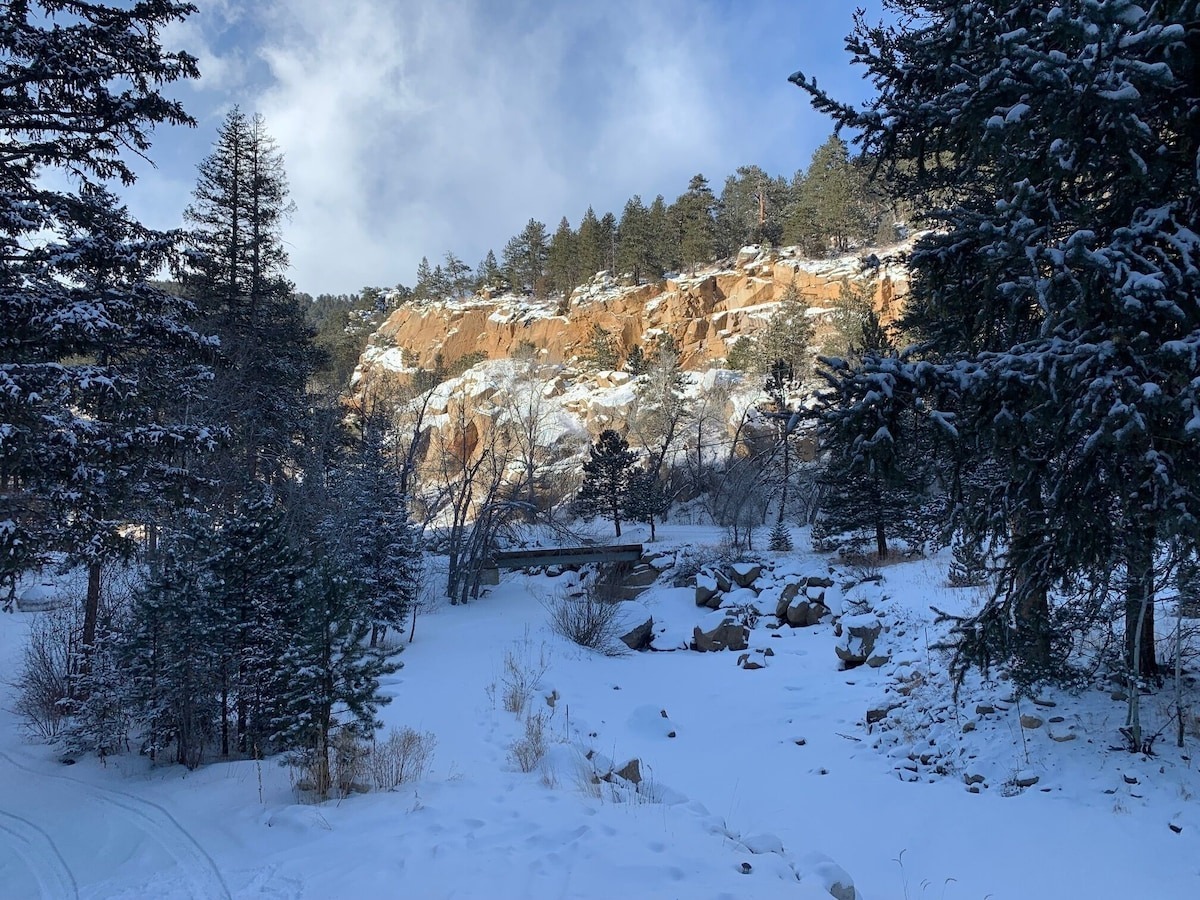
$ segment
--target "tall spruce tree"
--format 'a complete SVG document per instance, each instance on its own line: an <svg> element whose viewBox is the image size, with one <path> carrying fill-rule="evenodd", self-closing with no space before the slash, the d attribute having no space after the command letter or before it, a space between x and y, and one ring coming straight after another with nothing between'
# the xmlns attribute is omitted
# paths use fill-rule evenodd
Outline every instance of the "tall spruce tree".
<svg viewBox="0 0 1200 900"><path fill-rule="evenodd" d="M1195 535L1200 523L1200 384L1194 379L1200 360L1200 239L1193 225L1200 217L1200 92L1196 91L1198 2L1187 0L1141 5L1126 0L1068 5L1022 0L996 5L888 0L899 24L871 26L859 15L847 46L880 91L862 110L836 102L799 72L792 79L843 126L861 130L860 146L877 157L906 200L926 210L934 232L913 248L909 326L918 333L960 435L989 455L1004 472L999 516L970 517L976 533L999 518L1005 531L1005 588L980 616L1002 627L964 629L964 635L1002 634L1008 646L1047 663L1048 589L1067 580L1109 584L1112 571L1123 572L1127 662L1144 676L1155 673L1153 565L1157 548L1177 535Z"/></svg>
<svg viewBox="0 0 1200 900"><path fill-rule="evenodd" d="M607 245L607 238L603 235L600 221L590 205L581 220L577 235L577 267L581 280L589 279L606 267Z"/></svg>
<svg viewBox="0 0 1200 900"><path fill-rule="evenodd" d="M579 263L579 238L572 229L567 218L563 217L550 241L547 252L546 270L550 291L558 293L565 297L569 295L579 283L581 270Z"/></svg>
<svg viewBox="0 0 1200 900"><path fill-rule="evenodd" d="M710 261L716 256L716 227L713 217L716 206L716 199L703 174L696 174L690 181L686 192L678 198L675 204L680 228L680 258L683 266L694 267L698 264Z"/></svg>
<svg viewBox="0 0 1200 900"><path fill-rule="evenodd" d="M205 437L193 418L179 417L165 398L185 393L204 342L187 326L188 304L148 283L175 245L177 235L157 233L138 225L107 188L114 183L131 184L136 177L121 153L147 154L155 124L195 124L178 102L163 96L164 85L198 75L193 56L163 51L161 32L193 11L191 4L154 0L135 5L32 0L0 6L0 414L0 587L11 595L17 574L51 550L66 550L90 565L83 644L90 647L96 635L102 561L130 549L117 525L150 517L142 502L165 491L179 457Z"/></svg>
<svg viewBox="0 0 1200 900"><path fill-rule="evenodd" d="M267 132L261 116L248 117L235 106L220 127L213 153L201 163L193 202L185 212L191 251L180 275L189 294L199 307L204 323L220 336L221 354L210 414L227 427L233 464L246 482L277 479L284 473L303 422L306 382L315 368L316 357L311 334L285 274L288 258L282 242L281 227L291 210L282 156Z"/></svg>
<svg viewBox="0 0 1200 900"><path fill-rule="evenodd" d="M545 225L531 218L521 232L506 243L503 253L503 268L513 290L529 293L544 293L546 288L545 273L548 251L548 241Z"/></svg>
<svg viewBox="0 0 1200 900"><path fill-rule="evenodd" d="M619 271L632 275L635 283L641 283L642 279L655 274L655 237L652 231L648 212L639 195L634 195L624 206L618 229L616 264Z"/></svg>

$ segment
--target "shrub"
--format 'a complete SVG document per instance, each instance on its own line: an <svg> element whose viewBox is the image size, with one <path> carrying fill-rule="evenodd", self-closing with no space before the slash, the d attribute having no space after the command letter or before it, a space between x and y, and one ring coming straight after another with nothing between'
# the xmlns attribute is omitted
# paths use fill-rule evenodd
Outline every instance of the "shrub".
<svg viewBox="0 0 1200 900"><path fill-rule="evenodd" d="M527 715L525 722L524 735L513 742L508 754L523 773L532 772L538 765L546 753L545 731L546 717L543 712Z"/></svg>
<svg viewBox="0 0 1200 900"><path fill-rule="evenodd" d="M611 579L598 577L584 585L583 592L578 595L559 594L544 604L549 614L551 627L557 633L578 645L607 656L621 655L621 645L618 639L622 624L621 607L615 596L616 588Z"/></svg>
<svg viewBox="0 0 1200 900"><path fill-rule="evenodd" d="M34 621L20 671L15 684L17 691L14 710L30 733L52 742L61 736L69 721L70 681L73 667L77 662L79 627L75 606L44 613Z"/></svg>
<svg viewBox="0 0 1200 900"><path fill-rule="evenodd" d="M506 711L519 715L525 710L539 683L549 667L549 659L545 643L538 648L536 655L530 637L527 635L506 652L501 680L502 686L502 702Z"/></svg>
<svg viewBox="0 0 1200 900"><path fill-rule="evenodd" d="M392 790L402 784L422 779L428 770L436 743L436 737L430 732L419 732L409 727L398 729L393 728L384 741L375 741L371 754L371 772L374 785L378 790Z"/></svg>

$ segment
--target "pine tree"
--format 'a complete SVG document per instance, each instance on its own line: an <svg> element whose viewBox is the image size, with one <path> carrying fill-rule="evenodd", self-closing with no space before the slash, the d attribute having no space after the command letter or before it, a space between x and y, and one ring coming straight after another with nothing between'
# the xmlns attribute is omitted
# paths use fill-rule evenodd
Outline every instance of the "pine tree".
<svg viewBox="0 0 1200 900"><path fill-rule="evenodd" d="M1200 179L1194 162L1200 140L1200 97L1195 89L1195 49L1186 24L1200 19L1197 0L1140 6L1128 0L1066 7L1025 0L999 5L888 2L901 24L874 28L859 17L847 44L880 92L862 111L834 102L800 73L792 78L843 126L861 130L860 146L878 159L906 201L931 212L926 222L936 230L913 249L909 325L922 340L958 435L968 437L1005 471L1001 521L1008 589L981 615L1013 626L1010 643L1039 665L1050 661L1048 591L1060 583L1113 584L1112 572L1124 572L1126 660L1142 676L1155 673L1153 567L1157 547L1200 526L1200 429L1195 426L1200 400L1195 347L1200 341L1200 269L1193 263L1200 251ZM991 527L972 517L981 537Z"/></svg>
<svg viewBox="0 0 1200 900"><path fill-rule="evenodd" d="M615 273L617 269L617 258L618 222L613 212L607 212L601 217L598 230L599 242L603 252L603 267L611 273Z"/></svg>
<svg viewBox="0 0 1200 900"><path fill-rule="evenodd" d="M860 361L853 369L844 359L824 359L820 374L831 388L822 397L820 446L828 453L820 478L825 494L820 516L813 529L814 542L827 546L842 534L873 537L878 560L889 555L889 537L904 532L925 492L927 443L929 439L917 415L917 401L924 387L917 372L896 353L872 314L863 328L863 346L857 354Z"/></svg>
<svg viewBox="0 0 1200 900"><path fill-rule="evenodd" d="M360 615L351 578L329 557L320 557L302 582L289 612L292 628L278 659L278 690L270 732L271 745L290 752L315 775L313 789L324 798L334 789L346 793L352 785L333 785L330 758L336 736L361 740L382 724L377 719L377 710L391 700L379 692L379 678L399 668L376 649L366 646L370 626Z"/></svg>
<svg viewBox="0 0 1200 900"><path fill-rule="evenodd" d="M692 177L686 193L678 198L675 205L680 225L680 258L684 266L692 267L714 259L716 254L716 227L713 217L717 200L702 173Z"/></svg>
<svg viewBox="0 0 1200 900"><path fill-rule="evenodd" d="M637 194L626 203L619 223L616 256L616 268L622 272L632 275L635 283L641 283L643 278L654 274L654 236L651 231L648 211Z"/></svg>
<svg viewBox="0 0 1200 900"><path fill-rule="evenodd" d="M961 536L953 543L953 554L948 576L948 582L953 587L971 587L985 584L987 576L987 563L983 549L977 541L968 536Z"/></svg>
<svg viewBox="0 0 1200 900"><path fill-rule="evenodd" d="M666 271L678 269L680 262L680 241L679 224L668 211L664 197L659 193L647 211L647 225L651 238L651 261L650 276L655 279L661 278Z"/></svg>
<svg viewBox="0 0 1200 900"><path fill-rule="evenodd" d="M207 515L193 512L182 526L173 531L161 550L160 563L134 597L129 622L119 643L125 700L140 731L144 749L154 759L170 748L172 762L194 768L220 746L222 713L222 687L228 686L230 627L227 608L211 600L212 577L207 567L213 549L214 522Z"/></svg>
<svg viewBox="0 0 1200 900"><path fill-rule="evenodd" d="M550 241L547 253L547 275L550 291L559 293L565 297L569 295L580 282L580 273L578 251L579 237L573 232L567 218L563 217Z"/></svg>
<svg viewBox="0 0 1200 900"><path fill-rule="evenodd" d="M476 271L476 283L478 289L498 289L504 287L503 275L493 251L489 249L486 255L479 265Z"/></svg>
<svg viewBox="0 0 1200 900"><path fill-rule="evenodd" d="M179 103L162 95L164 85L198 75L193 56L163 52L159 34L194 10L188 3L149 0L134 7L29 0L0 8L0 155L4 159L0 190L0 535L0 587L6 584L10 598L17 574L53 550L69 551L90 566L83 641L91 647L96 636L101 564L131 549L117 524L150 520L147 499L170 492L178 457L202 446L203 433L194 419L178 418L166 399L189 392L204 343L188 326L189 305L149 283L176 245L177 235L156 233L137 224L107 188L112 183L132 184L136 176L120 153L147 154L151 129L158 124L195 124ZM69 6L70 28L54 18Z"/></svg>
<svg viewBox="0 0 1200 900"><path fill-rule="evenodd" d="M435 296L433 289L433 272L431 264L426 256L422 256L416 272L416 286L415 291L418 299L429 299Z"/></svg>
<svg viewBox="0 0 1200 900"><path fill-rule="evenodd" d="M789 529L782 519L778 519L772 529L769 536L768 550L779 552L790 552L794 549Z"/></svg>
<svg viewBox="0 0 1200 900"><path fill-rule="evenodd" d="M261 116L248 117L235 107L227 116L218 133L214 152L201 163L193 202L185 212L191 253L180 278L200 309L204 322L221 338L221 352L211 414L230 431L230 449L245 481L280 478L286 467L303 420L305 387L316 361L310 332L284 273L288 262L280 230L290 210L282 156L267 133Z"/></svg>
<svg viewBox="0 0 1200 900"><path fill-rule="evenodd" d="M531 218L521 232L506 243L503 253L503 267L507 278L513 290L540 294L545 292L545 269L548 252L548 241L544 224Z"/></svg>
<svg viewBox="0 0 1200 900"><path fill-rule="evenodd" d="M598 272L606 268L609 238L603 234L600 221L590 205L581 220L577 237L577 268L581 280L590 279Z"/></svg>
<svg viewBox="0 0 1200 900"><path fill-rule="evenodd" d="M408 500L402 490L395 460L390 457L387 446L388 422L380 410L368 410L360 423L360 437L339 469L332 475L333 514L326 526L325 541L334 546L352 589L362 598L365 619L371 627L370 646L378 646L387 630L402 628L417 598L420 567L420 552L407 510Z"/></svg>
<svg viewBox="0 0 1200 900"><path fill-rule="evenodd" d="M628 475L628 491L623 514L628 520L647 524L650 529L650 541L656 540L656 524L670 507L670 498L662 478L653 472L643 468L634 468Z"/></svg>
<svg viewBox="0 0 1200 900"><path fill-rule="evenodd" d="M589 459L583 464L584 480L575 503L576 512L587 520L601 515L613 522L616 536L620 538L622 519L629 502L631 473L637 455L629 450L628 442L613 430L608 429L601 432L597 440L589 449Z"/></svg>

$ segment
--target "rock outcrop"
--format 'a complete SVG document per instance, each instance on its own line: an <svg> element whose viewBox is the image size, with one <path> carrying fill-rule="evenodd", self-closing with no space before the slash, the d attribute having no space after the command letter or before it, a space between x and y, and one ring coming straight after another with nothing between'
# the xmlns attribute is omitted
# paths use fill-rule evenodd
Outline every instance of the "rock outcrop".
<svg viewBox="0 0 1200 900"><path fill-rule="evenodd" d="M558 304L509 295L493 297L486 292L469 299L402 306L394 312L373 336L360 364L360 377L367 378L380 369L431 367L438 355L446 362L473 356L488 359L506 358L523 349L536 350L542 363L566 363L585 354L595 325L610 333L622 358L634 345L643 345L658 334L669 334L677 343L684 369L701 370L724 359L731 344L739 336L753 333L793 285L819 325L838 297L843 281L875 278L875 308L885 322L896 317L906 285L904 269L886 266L864 270L861 255L814 261L800 258L794 248L761 250L753 246L742 251L731 266L714 268L645 285L629 285L603 271L574 291L568 301Z"/></svg>

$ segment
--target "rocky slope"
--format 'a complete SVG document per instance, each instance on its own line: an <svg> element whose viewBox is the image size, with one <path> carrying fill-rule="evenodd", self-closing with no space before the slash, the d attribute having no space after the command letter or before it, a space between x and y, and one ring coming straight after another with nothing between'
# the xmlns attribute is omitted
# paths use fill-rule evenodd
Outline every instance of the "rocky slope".
<svg viewBox="0 0 1200 900"><path fill-rule="evenodd" d="M461 374L443 381L427 398L420 426L427 475L444 480L447 452L467 466L504 443L514 480L535 452L543 472L558 472L565 493L579 480L579 462L592 439L606 427L628 434L634 447L638 380L624 371L599 371L585 360L595 325L609 333L622 360L635 345L647 345L657 334L669 334L679 346L687 399L696 417L678 451L683 461L711 459L729 452L731 434L741 427L743 437L757 431L755 405L762 397L761 377L746 377L721 367L736 338L756 332L793 284L814 318L818 342L845 280L874 285L874 307L885 322L897 316L906 286L903 268L886 262L864 269L864 256L876 263L885 251L818 261L802 259L792 249L766 250L745 247L733 264L646 285L623 285L603 271L559 305L510 295L441 301L398 308L371 338L354 378L360 392L388 376L432 368L437 355L447 364L472 355L480 360Z"/></svg>
<svg viewBox="0 0 1200 900"><path fill-rule="evenodd" d="M447 363L476 353L489 360L507 357L531 345L544 363L567 363L585 353L590 335L597 324L612 335L622 358L632 348L663 332L676 340L684 369L703 370L722 362L735 338L753 332L793 284L819 324L836 300L843 282L874 279L876 308L885 322L896 317L906 286L904 269L887 263L864 269L863 258L875 261L898 248L820 261L801 258L794 248L769 249L744 248L730 267L715 267L649 284L628 286L604 271L576 290L566 303L540 303L525 297L480 295L468 299L404 306L394 311L372 338L360 365L360 377L369 379L375 371L430 367L438 353Z"/></svg>

